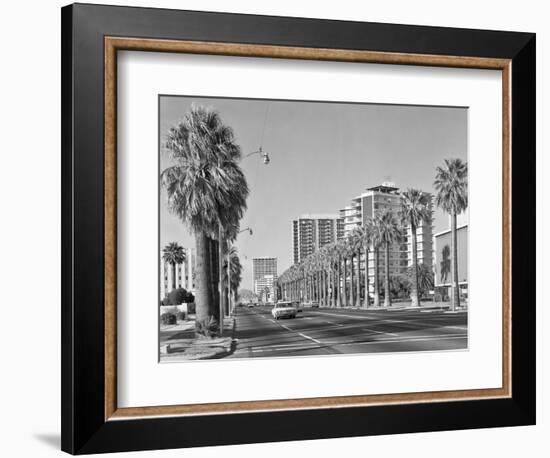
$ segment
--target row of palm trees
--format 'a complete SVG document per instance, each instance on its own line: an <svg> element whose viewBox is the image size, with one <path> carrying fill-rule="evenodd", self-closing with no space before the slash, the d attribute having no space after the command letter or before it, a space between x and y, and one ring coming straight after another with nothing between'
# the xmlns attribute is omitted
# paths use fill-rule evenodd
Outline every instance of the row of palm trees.
<svg viewBox="0 0 550 458"><path fill-rule="evenodd" d="M245 211L249 190L246 178L239 164L242 154L232 129L223 123L217 112L194 104L182 121L170 129L164 146L174 164L161 172L161 183L167 194L168 209L179 218L192 233L195 239L196 258L195 277L196 331L217 328L219 334L223 329L222 323L224 311L228 309L229 297L227 285L240 278L240 271L235 270L240 264L236 252L231 246L237 235L240 221ZM238 286L230 288L235 292Z"/></svg>
<svg viewBox="0 0 550 458"><path fill-rule="evenodd" d="M278 294L282 298L309 302L313 300L325 306L340 307L345 306L368 307L370 303L369 260L372 252L374 277L373 282L373 307L380 307L379 266L382 251L384 262L384 307L391 307L390 274L390 253L394 244L403 244L407 228L411 230L412 264L410 268L410 294L412 306L420 306L417 242L417 229L424 224L431 224L432 216L430 201L430 195L417 189L408 189L400 195L400 207L397 212L387 208L354 229L347 238L324 246L299 263L292 266L280 275L277 282ZM435 203L451 216L452 243L451 254L451 272L452 284L451 307L452 311L459 305L456 232L456 216L466 210L468 203L467 180L467 164L459 159L447 159L442 167L436 167L436 177L434 183L436 194Z"/></svg>

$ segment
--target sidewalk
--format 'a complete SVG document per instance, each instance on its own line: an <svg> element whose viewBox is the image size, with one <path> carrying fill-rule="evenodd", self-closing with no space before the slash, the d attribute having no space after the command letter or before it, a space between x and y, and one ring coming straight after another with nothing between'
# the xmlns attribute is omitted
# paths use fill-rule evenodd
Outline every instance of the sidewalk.
<svg viewBox="0 0 550 458"><path fill-rule="evenodd" d="M423 301L420 306L411 306L409 302L395 302L389 307L379 306L381 307L375 307L371 304L368 308L363 306L359 307L354 306L328 307L322 306L321 309L342 310L374 311L401 311L405 310L432 311L440 310L449 312L450 304L449 302L441 302ZM466 303L465 305L457 309L455 313L466 311L468 308Z"/></svg>
<svg viewBox="0 0 550 458"><path fill-rule="evenodd" d="M173 362L221 358L231 353L232 349L235 321L235 317L225 317L224 322L223 337L211 338L194 338L195 321L191 320L181 322L176 325L166 326L161 326L161 332L168 331L187 334L185 338L169 338L162 342L160 349L160 362Z"/></svg>

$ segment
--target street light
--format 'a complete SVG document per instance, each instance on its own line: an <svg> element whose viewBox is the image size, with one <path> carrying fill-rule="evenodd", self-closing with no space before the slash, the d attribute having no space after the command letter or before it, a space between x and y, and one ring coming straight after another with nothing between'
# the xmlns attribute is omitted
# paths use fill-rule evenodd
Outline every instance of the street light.
<svg viewBox="0 0 550 458"><path fill-rule="evenodd" d="M232 307L231 280L231 259L230 254L228 249L227 261L227 265L228 287L228 292L229 310L229 314L232 314L233 312L234 307ZM244 232L248 231L249 235L253 235L253 230L249 227L237 232L237 235Z"/></svg>
<svg viewBox="0 0 550 458"><path fill-rule="evenodd" d="M262 158L265 165L269 164L270 162L270 158L268 153L263 151L262 147L260 147L259 150L249 153L244 156L245 158L251 156L255 154L259 154Z"/></svg>

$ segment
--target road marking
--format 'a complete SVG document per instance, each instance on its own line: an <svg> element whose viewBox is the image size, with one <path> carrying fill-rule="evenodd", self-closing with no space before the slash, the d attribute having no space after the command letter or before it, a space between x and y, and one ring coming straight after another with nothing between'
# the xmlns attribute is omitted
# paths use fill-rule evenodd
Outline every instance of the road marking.
<svg viewBox="0 0 550 458"><path fill-rule="evenodd" d="M330 321L324 321L325 323L335 326L341 327L345 326L345 325L338 323L337 323Z"/></svg>
<svg viewBox="0 0 550 458"><path fill-rule="evenodd" d="M299 335L316 343L321 344L321 341L318 340L306 335L302 333L298 333Z"/></svg>
<svg viewBox="0 0 550 458"><path fill-rule="evenodd" d="M467 330L467 327L457 326L444 326L444 328L453 329L463 330L463 331Z"/></svg>
<svg viewBox="0 0 550 458"><path fill-rule="evenodd" d="M379 334L385 334L394 336L398 336L398 334L388 332L378 331L367 328L363 328L364 331L366 331Z"/></svg>
<svg viewBox="0 0 550 458"><path fill-rule="evenodd" d="M359 315L352 315L337 313L313 312L322 315L326 315L334 317L340 316L358 319L362 319L373 320L377 318L375 318Z"/></svg>
<svg viewBox="0 0 550 458"><path fill-rule="evenodd" d="M466 334L459 335L455 335L443 334L445 335L421 336L401 336L403 337L384 339L385 338L370 341L362 342L348 342L326 341L323 343L326 345L342 346L355 345L369 345L373 344L394 343L405 342L424 341L437 340L458 339L462 339L467 338Z"/></svg>

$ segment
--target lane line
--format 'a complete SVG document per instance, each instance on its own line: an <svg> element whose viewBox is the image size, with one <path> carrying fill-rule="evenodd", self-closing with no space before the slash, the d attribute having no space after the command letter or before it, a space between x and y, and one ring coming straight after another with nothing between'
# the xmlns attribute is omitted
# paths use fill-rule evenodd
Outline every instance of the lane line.
<svg viewBox="0 0 550 458"><path fill-rule="evenodd" d="M467 338L467 334L457 335L452 335L446 334L444 335L431 336L397 337L398 338L380 339L363 342L347 342L327 341L324 342L325 345L343 346L354 345L365 345L376 344L405 342L424 341L438 340L457 339L463 339Z"/></svg>
<svg viewBox="0 0 550 458"><path fill-rule="evenodd" d="M321 344L321 341L320 341L316 339L299 332L298 333L299 335L316 343Z"/></svg>
<svg viewBox="0 0 550 458"><path fill-rule="evenodd" d="M395 336L398 336L398 334L394 333L379 331L374 330L367 328L363 328L364 331L366 331L379 334L383 334Z"/></svg>

